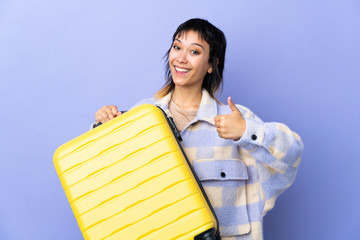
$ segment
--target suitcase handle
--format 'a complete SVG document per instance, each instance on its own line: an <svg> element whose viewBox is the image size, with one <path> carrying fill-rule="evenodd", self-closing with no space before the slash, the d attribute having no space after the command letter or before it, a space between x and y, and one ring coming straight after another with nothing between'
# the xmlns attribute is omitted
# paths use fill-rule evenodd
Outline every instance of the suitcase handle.
<svg viewBox="0 0 360 240"><path fill-rule="evenodd" d="M103 124L100 122L96 124L95 124L93 128L95 128ZM122 114L126 112L128 111L126 110L122 111L119 112Z"/></svg>

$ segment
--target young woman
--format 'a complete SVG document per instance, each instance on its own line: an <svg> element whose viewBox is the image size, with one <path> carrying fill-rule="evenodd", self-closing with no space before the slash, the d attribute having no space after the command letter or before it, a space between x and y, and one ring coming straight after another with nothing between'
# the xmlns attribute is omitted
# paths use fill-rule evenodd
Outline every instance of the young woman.
<svg viewBox="0 0 360 240"><path fill-rule="evenodd" d="M264 122L248 109L240 105L235 105L230 97L227 101L228 105L224 105L217 100L215 96L222 82L225 57L226 41L224 33L204 19L190 19L179 26L173 36L172 46L167 53L167 63L166 82L164 86L153 98L143 100L137 104L149 103L160 105L168 115L173 117L177 128L181 131L182 145L200 180L218 217L222 239L227 240L263 239L263 217L274 205L276 198L287 188L292 184L303 152L303 145L299 136L282 123L270 122ZM96 123L105 122L121 114L116 106L105 106L96 112L95 117Z"/></svg>

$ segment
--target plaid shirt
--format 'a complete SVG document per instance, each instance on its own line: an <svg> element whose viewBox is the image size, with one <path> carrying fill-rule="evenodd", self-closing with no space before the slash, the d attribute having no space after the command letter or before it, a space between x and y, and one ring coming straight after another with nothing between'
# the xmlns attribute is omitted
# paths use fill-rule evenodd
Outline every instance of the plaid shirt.
<svg viewBox="0 0 360 240"><path fill-rule="evenodd" d="M220 138L214 125L214 118L218 115L229 114L231 111L229 106L217 103L206 90L203 90L200 106L196 117L182 130L181 135L183 139L182 145L198 176L217 215L223 240L258 240L263 239L263 217L274 205L276 198L291 185L294 180L303 150L303 144L299 136L293 132L284 124L272 122L265 123L248 109L240 105L236 105L246 122L246 129L242 137L237 141ZM171 93L159 100L146 99L136 104L151 103L159 106L171 117L168 107L171 97Z"/></svg>

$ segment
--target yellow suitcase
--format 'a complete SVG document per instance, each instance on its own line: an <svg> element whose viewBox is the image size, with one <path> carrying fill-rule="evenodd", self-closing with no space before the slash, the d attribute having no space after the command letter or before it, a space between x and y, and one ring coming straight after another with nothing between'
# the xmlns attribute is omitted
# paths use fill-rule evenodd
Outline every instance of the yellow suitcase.
<svg viewBox="0 0 360 240"><path fill-rule="evenodd" d="M150 104L143 104L96 128L64 144L57 149L54 155L54 165L78 223L81 231L85 239L119 239L124 240L141 239L145 240L190 239L202 240L219 239L218 224L215 214L196 176L177 139L173 123L160 108Z"/></svg>

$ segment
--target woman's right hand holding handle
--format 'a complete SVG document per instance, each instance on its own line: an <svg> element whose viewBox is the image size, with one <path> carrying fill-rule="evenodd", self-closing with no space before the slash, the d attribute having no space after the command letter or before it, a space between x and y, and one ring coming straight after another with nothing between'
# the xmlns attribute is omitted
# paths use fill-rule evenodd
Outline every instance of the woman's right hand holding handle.
<svg viewBox="0 0 360 240"><path fill-rule="evenodd" d="M118 111L117 107L115 105L111 105L107 106L105 105L95 113L95 119L96 123L94 124L98 124L99 122L104 123L122 114L122 113Z"/></svg>

